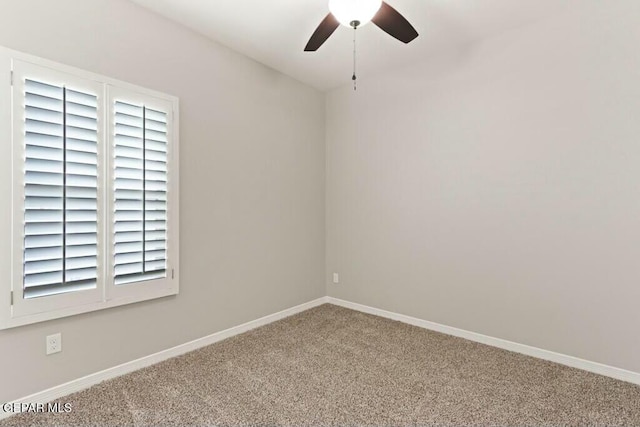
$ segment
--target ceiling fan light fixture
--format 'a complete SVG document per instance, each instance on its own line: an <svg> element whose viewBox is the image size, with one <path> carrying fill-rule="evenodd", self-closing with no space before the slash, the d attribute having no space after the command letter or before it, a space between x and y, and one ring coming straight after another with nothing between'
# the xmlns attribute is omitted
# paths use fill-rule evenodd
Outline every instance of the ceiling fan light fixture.
<svg viewBox="0 0 640 427"><path fill-rule="evenodd" d="M329 8L331 12L339 22L343 25L351 28L354 21L359 22L358 27L362 26L371 21L382 6L382 0L329 0Z"/></svg>

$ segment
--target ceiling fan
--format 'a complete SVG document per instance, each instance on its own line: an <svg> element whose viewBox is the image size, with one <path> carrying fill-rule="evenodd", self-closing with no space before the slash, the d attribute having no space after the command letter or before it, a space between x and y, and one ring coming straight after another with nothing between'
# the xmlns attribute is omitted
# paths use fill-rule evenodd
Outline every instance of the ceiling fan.
<svg viewBox="0 0 640 427"><path fill-rule="evenodd" d="M357 29L370 21L390 35L406 44L414 40L419 35L415 29L399 12L382 0L329 0L329 6L330 12L319 25L311 37L304 50L308 52L315 51L322 46L341 24L350 28Z"/></svg>

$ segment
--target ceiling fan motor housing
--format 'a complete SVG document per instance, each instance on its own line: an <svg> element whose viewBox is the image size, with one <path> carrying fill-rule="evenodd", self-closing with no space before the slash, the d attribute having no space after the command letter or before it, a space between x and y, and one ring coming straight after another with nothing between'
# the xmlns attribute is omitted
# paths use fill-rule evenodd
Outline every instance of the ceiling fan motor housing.
<svg viewBox="0 0 640 427"><path fill-rule="evenodd" d="M331 12L342 25L352 28L355 28L365 24L371 21L382 5L382 0L329 0L329 8ZM353 25L357 22L357 25Z"/></svg>

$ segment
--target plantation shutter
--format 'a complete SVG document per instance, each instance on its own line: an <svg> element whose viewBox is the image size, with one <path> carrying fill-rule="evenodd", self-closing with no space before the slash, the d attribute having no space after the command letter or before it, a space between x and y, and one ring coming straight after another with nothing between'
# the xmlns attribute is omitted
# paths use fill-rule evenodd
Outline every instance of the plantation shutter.
<svg viewBox="0 0 640 427"><path fill-rule="evenodd" d="M98 102L97 95L42 81L26 79L24 86L24 125L25 129L24 202L23 298L33 298L95 288L97 284L98 268L98 207L97 194L98 172Z"/></svg>
<svg viewBox="0 0 640 427"><path fill-rule="evenodd" d="M165 278L167 269L167 147L168 143L167 124L167 113L134 103L116 100L113 105L114 116L114 218L113 228L114 249L113 253L114 281L116 285Z"/></svg>

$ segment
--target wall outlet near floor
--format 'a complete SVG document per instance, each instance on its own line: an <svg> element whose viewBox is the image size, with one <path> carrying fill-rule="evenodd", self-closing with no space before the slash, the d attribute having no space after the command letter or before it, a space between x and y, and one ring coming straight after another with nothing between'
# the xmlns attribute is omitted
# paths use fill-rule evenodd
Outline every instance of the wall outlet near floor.
<svg viewBox="0 0 640 427"><path fill-rule="evenodd" d="M46 337L46 354L48 355L60 352L62 351L62 345L61 332L56 334L50 335Z"/></svg>
<svg viewBox="0 0 640 427"><path fill-rule="evenodd" d="M333 283L335 284L339 284L339 274L337 273L333 273Z"/></svg>

